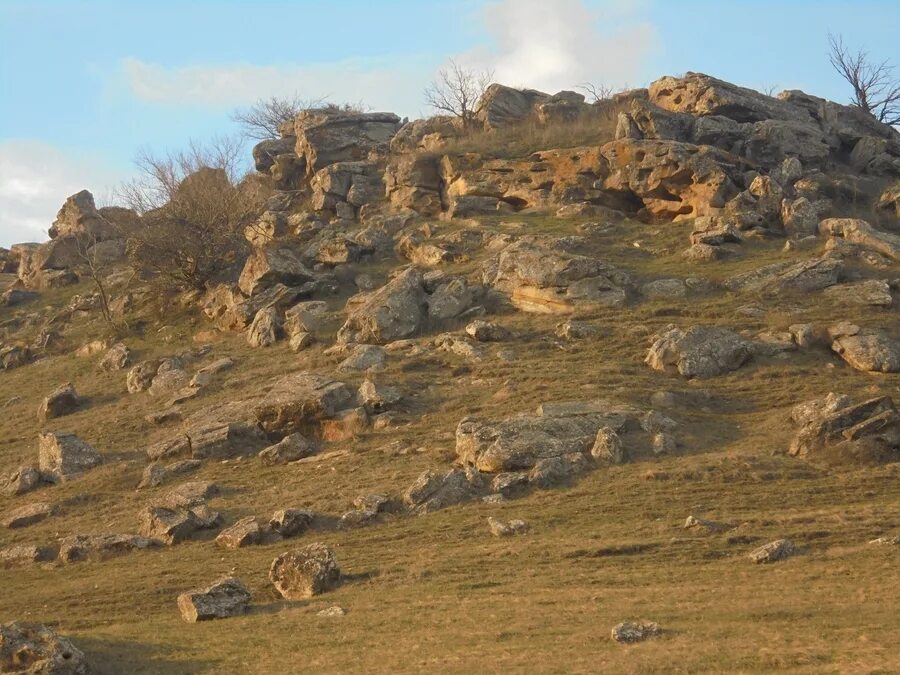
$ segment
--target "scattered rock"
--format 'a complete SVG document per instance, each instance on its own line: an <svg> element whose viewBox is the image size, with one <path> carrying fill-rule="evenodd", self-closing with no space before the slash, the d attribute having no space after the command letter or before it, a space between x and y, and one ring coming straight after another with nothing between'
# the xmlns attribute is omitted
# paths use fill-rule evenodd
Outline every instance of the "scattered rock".
<svg viewBox="0 0 900 675"><path fill-rule="evenodd" d="M239 615L246 612L251 600L251 594L239 579L232 577L227 577L219 580L206 587L180 594L177 599L178 607L183 619L189 623L200 621L225 618Z"/></svg>
<svg viewBox="0 0 900 675"><path fill-rule="evenodd" d="M157 540L131 534L101 534L99 535L75 535L64 538L60 543L58 558L59 562L68 563L80 562L87 560L103 560L137 550L142 550L160 545Z"/></svg>
<svg viewBox="0 0 900 675"><path fill-rule="evenodd" d="M287 436L279 442L266 448L259 453L259 457L264 465L270 466L289 463L312 455L315 451L315 446L300 433L294 433Z"/></svg>
<svg viewBox="0 0 900 675"><path fill-rule="evenodd" d="M795 549L794 545L790 540L784 539L780 539L769 543L752 551L749 555L751 561L757 564L769 563L783 560L793 555Z"/></svg>
<svg viewBox="0 0 900 675"><path fill-rule="evenodd" d="M202 461L195 459L188 459L178 461L165 465L159 462L154 462L147 466L143 472L142 479L138 486L138 489L156 487L170 481L175 478L197 470L202 466Z"/></svg>
<svg viewBox="0 0 900 675"><path fill-rule="evenodd" d="M309 529L314 519L315 514L309 511L297 509L283 509L275 512L269 522L269 526L272 531L286 538L293 537L298 535Z"/></svg>
<svg viewBox="0 0 900 675"><path fill-rule="evenodd" d="M38 523L44 520L53 514L54 509L49 503L35 503L16 508L8 514L4 521L4 526L11 529L24 527Z"/></svg>
<svg viewBox="0 0 900 675"><path fill-rule="evenodd" d="M623 622L618 624L612 629L611 636L614 641L627 644L639 642L662 634L662 630L657 623L646 621L638 622Z"/></svg>
<svg viewBox="0 0 900 675"><path fill-rule="evenodd" d="M508 521L502 521L490 516L487 521L492 534L497 537L509 536L523 533L527 531L528 527L527 523L523 520L515 519Z"/></svg>
<svg viewBox="0 0 900 675"><path fill-rule="evenodd" d="M61 675L87 675L89 668L83 652L74 646L70 640L41 624L13 622L0 625L0 672L9 673Z"/></svg>
<svg viewBox="0 0 900 675"><path fill-rule="evenodd" d="M274 560L270 569L269 578L279 593L288 600L306 599L336 588L341 580L341 573L333 553L324 543L313 543L300 549L283 554Z"/></svg>
<svg viewBox="0 0 900 675"><path fill-rule="evenodd" d="M98 367L103 371L110 372L124 369L131 361L131 351L124 343L117 343L110 348L98 363Z"/></svg>
<svg viewBox="0 0 900 675"><path fill-rule="evenodd" d="M329 618L333 618L342 617L346 615L346 610L339 606L335 605L324 609L317 612L317 617Z"/></svg>
<svg viewBox="0 0 900 675"><path fill-rule="evenodd" d="M254 516L249 516L239 520L231 526L221 531L216 540L217 545L223 548L230 549L236 549L260 543L263 534L258 522Z"/></svg>
<svg viewBox="0 0 900 675"><path fill-rule="evenodd" d="M40 433L38 443L39 465L42 476L47 477L54 482L59 482L71 479L86 471L99 465L103 460L102 456L93 448L72 433L54 433Z"/></svg>
<svg viewBox="0 0 900 675"><path fill-rule="evenodd" d="M684 330L673 326L657 337L649 351L645 361L652 369L674 374L679 374L689 379L711 377L736 370L752 358L752 351L748 342L732 331L714 326L694 326Z"/></svg>
<svg viewBox="0 0 900 675"><path fill-rule="evenodd" d="M70 383L66 383L55 390L43 399L38 411L38 416L39 420L44 421L73 413L81 406L82 402L76 392L74 385Z"/></svg>

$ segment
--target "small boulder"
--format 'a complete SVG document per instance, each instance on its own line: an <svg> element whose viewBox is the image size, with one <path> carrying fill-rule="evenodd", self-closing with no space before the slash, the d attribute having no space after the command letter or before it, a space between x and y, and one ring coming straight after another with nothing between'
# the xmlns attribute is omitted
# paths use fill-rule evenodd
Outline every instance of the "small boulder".
<svg viewBox="0 0 900 675"><path fill-rule="evenodd" d="M753 352L749 343L732 331L714 326L694 326L685 330L675 327L670 328L656 338L647 355L645 362L655 370L681 375L687 379L712 377L736 370L751 359Z"/></svg>
<svg viewBox="0 0 900 675"><path fill-rule="evenodd" d="M59 675L86 675L90 670L83 653L67 639L42 624L13 622L0 625L0 672L7 673Z"/></svg>
<svg viewBox="0 0 900 675"><path fill-rule="evenodd" d="M790 540L784 539L779 539L762 546L756 549L749 554L750 560L757 564L764 564L783 560L791 556L795 551L795 546Z"/></svg>
<svg viewBox="0 0 900 675"><path fill-rule="evenodd" d="M269 466L284 464L298 460L312 455L315 451L315 446L300 433L294 433L288 435L279 442L264 449L258 455L263 464Z"/></svg>
<svg viewBox="0 0 900 675"><path fill-rule="evenodd" d="M523 520L517 519L506 521L499 520L493 517L489 517L487 521L491 534L497 537L501 537L510 536L523 533L527 531L528 527L527 523Z"/></svg>
<svg viewBox="0 0 900 675"><path fill-rule="evenodd" d="M131 352L125 344L121 343L117 343L109 349L99 362L98 367L104 371L110 372L124 369L131 362Z"/></svg>
<svg viewBox="0 0 900 675"><path fill-rule="evenodd" d="M282 554L273 561L269 574L269 578L279 593L288 600L306 599L333 589L338 586L341 580L341 573L333 552L324 543L314 543L300 549Z"/></svg>
<svg viewBox="0 0 900 675"><path fill-rule="evenodd" d="M189 623L200 621L225 618L239 615L245 613L251 600L251 594L241 581L233 577L221 579L206 587L180 594L176 600L183 619Z"/></svg>
<svg viewBox="0 0 900 675"><path fill-rule="evenodd" d="M262 531L259 524L254 516L249 516L239 520L231 526L223 530L216 538L216 544L223 548L230 549L235 549L257 544L262 540Z"/></svg>
<svg viewBox="0 0 900 675"><path fill-rule="evenodd" d="M639 622L623 622L616 625L611 632L611 636L614 641L627 644L639 642L649 638L658 636L663 632L658 624L654 622L644 621Z"/></svg>
<svg viewBox="0 0 900 675"><path fill-rule="evenodd" d="M309 511L289 508L277 511L272 516L268 524L270 529L283 537L287 538L296 536L309 529L313 521L315 514Z"/></svg>
<svg viewBox="0 0 900 675"><path fill-rule="evenodd" d="M102 456L93 448L72 433L40 433L38 442L39 468L44 476L49 477L54 483L70 479L102 463Z"/></svg>
<svg viewBox="0 0 900 675"><path fill-rule="evenodd" d="M34 503L17 508L8 514L4 521L4 526L11 529L24 527L38 523L51 516L54 510L50 504L46 503Z"/></svg>
<svg viewBox="0 0 900 675"><path fill-rule="evenodd" d="M44 421L73 413L80 407L82 402L77 393L73 384L67 383L59 387L44 398L38 410L38 419Z"/></svg>

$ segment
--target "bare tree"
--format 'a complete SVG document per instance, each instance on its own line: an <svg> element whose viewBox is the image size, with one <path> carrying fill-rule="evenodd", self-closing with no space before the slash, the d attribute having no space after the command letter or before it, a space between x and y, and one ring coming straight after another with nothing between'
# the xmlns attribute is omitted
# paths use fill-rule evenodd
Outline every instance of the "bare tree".
<svg viewBox="0 0 900 675"><path fill-rule="evenodd" d="M894 65L887 60L880 62L873 61L865 50L860 49L854 53L844 45L842 37L829 34L830 56L831 64L838 74L851 85L853 92L851 103L886 124L894 126L900 124L900 80L894 74Z"/></svg>
<svg viewBox="0 0 900 675"><path fill-rule="evenodd" d="M448 67L440 70L437 77L425 90L424 95L427 104L437 111L448 114L460 119L465 129L469 129L473 124L479 103L493 79L494 74L492 70L475 70L466 68L451 59Z"/></svg>
<svg viewBox="0 0 900 675"><path fill-rule="evenodd" d="M88 275L97 290L99 301L100 310L106 324L113 332L117 332L119 328L112 315L105 278L107 273L107 263L102 252L97 246L100 241L95 233L75 236L76 253Z"/></svg>
<svg viewBox="0 0 900 675"><path fill-rule="evenodd" d="M241 180L246 175L240 162L240 142L220 138L205 146L192 143L186 151L158 155L143 151L136 161L139 171L138 177L120 189L120 199L142 216L138 225L128 237L128 255L135 269L150 272L166 286L176 289L202 289L208 281L240 259L248 244L243 236L243 229L257 214L261 206L258 196L248 181Z"/></svg>
<svg viewBox="0 0 900 675"><path fill-rule="evenodd" d="M575 87L584 92L591 103L598 103L610 99L615 92L614 88L603 84L598 84L589 82L585 82Z"/></svg>
<svg viewBox="0 0 900 675"><path fill-rule="evenodd" d="M259 99L251 106L235 110L232 114L232 120L240 125L244 137L260 140L279 138L278 128L281 124L293 119L302 111L325 105L325 99L308 99L295 94L289 97L281 97L273 96Z"/></svg>

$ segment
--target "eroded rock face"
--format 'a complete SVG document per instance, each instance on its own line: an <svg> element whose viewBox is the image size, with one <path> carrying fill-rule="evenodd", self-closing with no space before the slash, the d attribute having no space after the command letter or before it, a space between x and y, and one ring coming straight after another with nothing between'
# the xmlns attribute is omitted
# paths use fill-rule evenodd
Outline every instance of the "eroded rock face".
<svg viewBox="0 0 900 675"><path fill-rule="evenodd" d="M890 233L878 230L862 219L844 218L830 218L819 222L819 233L825 236L842 239L848 243L884 256L894 261L900 261L900 236Z"/></svg>
<svg viewBox="0 0 900 675"><path fill-rule="evenodd" d="M277 382L263 399L253 407L253 413L262 428L269 434L285 434L311 432L318 435L323 420L335 417L338 412L351 406L354 396L347 384L323 376L302 372L286 376Z"/></svg>
<svg viewBox="0 0 900 675"><path fill-rule="evenodd" d="M0 672L9 673L28 673L52 675L87 675L89 668L83 653L68 640L51 629L40 624L13 622L0 625Z"/></svg>
<svg viewBox="0 0 900 675"><path fill-rule="evenodd" d="M861 330L855 334L838 336L833 342L831 347L833 351L839 354L849 365L858 370L869 372L878 372L889 373L900 372L900 342L892 338L884 332L871 330Z"/></svg>
<svg viewBox="0 0 900 675"><path fill-rule="evenodd" d="M330 548L321 543L313 543L297 550L285 553L274 560L268 576L278 592L288 600L306 599L323 593L333 589L339 585L341 580L341 573L334 555Z"/></svg>
<svg viewBox="0 0 900 675"><path fill-rule="evenodd" d="M749 361L752 356L752 349L748 342L732 331L714 326L694 326L684 330L674 326L658 336L649 351L645 361L654 370L681 375L687 378L704 378L719 375L736 370Z"/></svg>
<svg viewBox="0 0 900 675"><path fill-rule="evenodd" d="M619 307L625 303L630 280L627 274L598 259L561 252L532 239L522 239L506 247L494 262L484 268L484 284L491 285L509 295L512 303L523 311L542 313L571 313L579 306L594 304L606 306Z"/></svg>
<svg viewBox="0 0 900 675"><path fill-rule="evenodd" d="M790 446L789 453L800 457L853 460L862 463L880 462L894 460L900 451L900 416L891 398L886 396L877 397L855 404L847 396L839 396L832 393L826 397L798 405L792 410L792 417L800 428Z"/></svg>
<svg viewBox="0 0 900 675"><path fill-rule="evenodd" d="M738 193L736 159L713 147L672 141L626 139L612 142L601 147L601 152L609 164L609 175L603 183L606 190L638 199L648 214L656 218L668 220L680 220L713 214Z"/></svg>
<svg viewBox="0 0 900 675"><path fill-rule="evenodd" d="M839 283L844 278L845 264L839 259L828 255L804 261L777 263L733 277L725 282L726 287L733 291L754 292L775 295L786 291L807 292L824 289Z"/></svg>
<svg viewBox="0 0 900 675"><path fill-rule="evenodd" d="M422 326L426 313L426 299L421 272L414 268L409 268L398 275L381 288L360 298L359 303L349 308L349 315L345 323L338 332L338 341L344 343L352 342L381 344L411 336Z"/></svg>
<svg viewBox="0 0 900 675"><path fill-rule="evenodd" d="M242 292L247 296L252 296L271 288L279 283L288 287L301 285L314 280L315 276L303 263L298 254L288 248L275 246L271 246L260 249L256 249L246 262L240 276L238 284Z"/></svg>
<svg viewBox="0 0 900 675"><path fill-rule="evenodd" d="M477 118L483 125L485 129L499 129L525 121L534 114L536 105L550 98L549 94L530 89L518 89L497 83L493 83L486 89L477 106Z"/></svg>
<svg viewBox="0 0 900 675"><path fill-rule="evenodd" d="M239 579L232 577L225 577L205 587L180 594L177 599L178 607L183 619L189 623L235 616L245 613L251 600L251 595L247 588Z"/></svg>
<svg viewBox="0 0 900 675"><path fill-rule="evenodd" d="M73 434L67 433L40 433L38 443L39 467L43 475L55 481L64 481L75 477L86 471L95 467L102 463L103 458L95 449Z"/></svg>

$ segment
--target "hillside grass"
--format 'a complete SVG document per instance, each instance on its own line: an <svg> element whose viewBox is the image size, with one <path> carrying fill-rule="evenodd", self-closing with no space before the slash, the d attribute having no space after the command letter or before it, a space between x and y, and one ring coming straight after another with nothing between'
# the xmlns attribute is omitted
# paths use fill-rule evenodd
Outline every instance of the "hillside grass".
<svg viewBox="0 0 900 675"><path fill-rule="evenodd" d="M210 503L231 522L250 513L266 519L278 508L299 507L339 515L361 493L400 493L425 469L451 466L456 424L467 414L495 420L532 409L544 401L609 398L647 408L654 391L708 392L708 404L661 410L679 421L680 453L593 471L573 485L494 505L472 502L422 517L390 515L362 530L312 532L277 544L225 551L208 539L98 562L0 569L0 620L44 621L74 639L98 673L301 672L607 672L614 673L897 672L896 642L900 576L896 547L866 545L875 536L900 533L900 465L827 468L782 455L794 430L787 416L793 404L834 391L858 397L897 393L900 376L861 374L824 349L758 359L738 371L709 380L688 382L652 371L642 363L652 334L670 324L719 324L748 334L797 322L849 320L896 331L896 309L848 308L821 294L768 299L720 292L578 314L602 329L596 338L560 345L552 333L561 317L510 313L493 318L515 332L516 339L489 347L490 358L477 364L437 351L413 360L393 356L377 379L404 390L397 426L326 446L318 461L264 468L256 459L208 463L184 480L214 479L225 491ZM176 484L137 492L146 446L175 427L156 428L142 419L161 405L146 394L125 394L124 373L99 373L94 359L62 354L0 375L0 402L19 396L0 416L0 473L36 459L37 409L42 395L70 379L91 405L43 427L74 432L103 452L108 462L77 480L16 498L0 496L0 515L21 504L47 500L60 505L60 513L30 528L0 531L0 545L48 542L71 533L135 532L138 510ZM623 267L639 281L668 277L724 277L769 263L817 253L783 253L775 242L749 242L741 259L698 265L681 259L689 223L654 227L628 220L584 241L582 249ZM327 342L295 355L282 343L268 349L250 349L239 334L215 339L209 361L229 354L238 362L221 383L183 406L186 412L263 392L287 371L331 372L337 359L323 355ZM266 578L276 555L313 540L332 545L348 581L338 590L304 602L281 601ZM227 573L237 574L254 594L253 610L246 616L191 626L180 620L174 597ZM126 340L142 358L176 353L194 346L193 336L209 324L174 310L166 326ZM486 229L538 233L570 235L581 221L522 215L510 219L484 219ZM660 622L664 636L632 647L614 644L608 632L618 621L641 618ZM753 566L745 556L758 545L786 536L800 546L799 555L773 566ZM485 520L490 516L528 520L530 533L509 539L491 538ZM700 535L680 527L689 513L738 525L723 534ZM321 619L316 612L335 603L349 610L341 619ZM71 339L87 338L96 327L85 321L74 326ZM477 274L477 260L448 267L448 271ZM767 307L760 317L738 311L749 303ZM498 349L512 349L513 361L496 359ZM362 374L341 377L358 385Z"/></svg>

